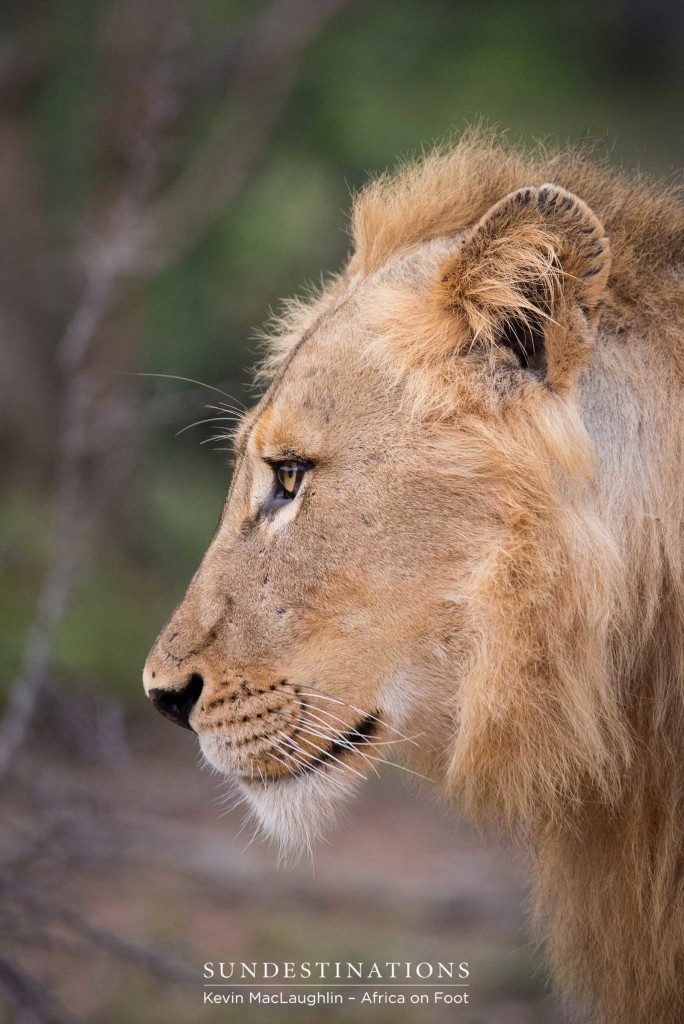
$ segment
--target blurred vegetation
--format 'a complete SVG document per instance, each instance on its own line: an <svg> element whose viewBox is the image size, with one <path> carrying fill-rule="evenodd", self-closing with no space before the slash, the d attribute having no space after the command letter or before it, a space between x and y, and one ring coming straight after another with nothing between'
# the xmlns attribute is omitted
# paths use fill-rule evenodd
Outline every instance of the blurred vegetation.
<svg viewBox="0 0 684 1024"><path fill-rule="evenodd" d="M56 650L55 672L68 685L105 687L124 698L138 699L140 671L148 645L177 600L209 539L220 511L229 472L227 456L199 443L212 435L207 424L174 436L213 400L188 383L133 375L140 373L178 375L218 386L249 403L248 368L259 357L253 331L279 299L340 264L347 250L346 217L350 193L370 175L481 118L503 128L516 140L600 138L616 160L665 176L682 162L682 16L676 4L615 0L551 5L540 0L382 0L346 7L307 48L296 69L296 83L238 194L175 262L134 277L105 323L106 343L99 351L102 371L141 415L153 401L177 397L171 415L135 426L131 465L92 519L84 542L90 553ZM5 686L19 668L22 646L49 551L49 517L59 396L53 349L81 289L78 272L71 267L73 247L96 228L121 176L121 151L138 99L133 57L149 29L133 0L7 0L0 7L0 263L0 335L5 383L0 394L0 486L0 676ZM183 29L177 48L187 104L166 145L160 183L173 182L227 111L213 78L259 5L235 0L196 0L178 8Z"/></svg>

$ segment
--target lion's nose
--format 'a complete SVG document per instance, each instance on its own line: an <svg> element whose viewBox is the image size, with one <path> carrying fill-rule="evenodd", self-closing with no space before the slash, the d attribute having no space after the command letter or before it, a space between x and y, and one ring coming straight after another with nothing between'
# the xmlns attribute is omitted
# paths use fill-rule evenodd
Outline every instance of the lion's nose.
<svg viewBox="0 0 684 1024"><path fill-rule="evenodd" d="M177 689L154 688L150 689L148 695L159 712L170 720L187 729L191 729L189 722L190 715L200 696L204 684L202 676L197 673L193 673L183 688Z"/></svg>

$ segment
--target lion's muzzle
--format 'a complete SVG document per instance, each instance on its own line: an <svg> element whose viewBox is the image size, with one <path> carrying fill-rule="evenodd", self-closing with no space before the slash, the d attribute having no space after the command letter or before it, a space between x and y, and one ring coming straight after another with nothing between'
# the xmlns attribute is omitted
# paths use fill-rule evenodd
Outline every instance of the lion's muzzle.
<svg viewBox="0 0 684 1024"><path fill-rule="evenodd" d="M315 690L305 691L299 686L260 671L199 672L197 663L181 671L184 659L158 647L151 655L145 670L146 691L155 708L166 718L198 735L205 755L216 767L246 781L291 778L344 769L355 774L358 770L349 763L363 756L363 748L373 746L381 725L380 712L368 713Z"/></svg>

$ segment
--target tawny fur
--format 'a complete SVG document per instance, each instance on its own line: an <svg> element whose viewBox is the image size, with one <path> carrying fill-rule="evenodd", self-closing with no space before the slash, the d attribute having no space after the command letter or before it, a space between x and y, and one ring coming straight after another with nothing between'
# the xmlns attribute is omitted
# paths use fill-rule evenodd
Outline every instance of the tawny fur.
<svg viewBox="0 0 684 1024"><path fill-rule="evenodd" d="M619 174L577 152L521 154L475 132L451 149L370 184L354 201L351 262L312 303L294 303L272 329L269 389L237 434L237 470L221 524L190 590L149 656L145 685L178 688L190 672L202 673L206 685L192 721L209 761L228 774L254 764L274 780L266 794L244 783L263 826L286 840L300 830L308 843L336 795L323 778L289 780L273 724L290 735L307 691L319 723L337 709L342 727L377 709L386 742L399 731L422 731L421 745L406 747L407 762L432 775L479 820L499 820L520 833L534 852L539 913L559 984L601 1024L675 1024L684 1018L684 562L682 554L684 345L681 283L684 217L678 191ZM263 511L275 459L301 454L314 464L297 501L275 515ZM348 792L356 784L340 769L334 784ZM299 757L312 758L316 748L300 738ZM341 757L365 771L361 753Z"/></svg>

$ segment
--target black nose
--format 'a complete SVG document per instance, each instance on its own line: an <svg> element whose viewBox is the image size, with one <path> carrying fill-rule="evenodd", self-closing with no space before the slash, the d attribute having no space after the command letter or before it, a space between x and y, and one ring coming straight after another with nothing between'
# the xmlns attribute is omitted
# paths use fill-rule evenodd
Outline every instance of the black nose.
<svg viewBox="0 0 684 1024"><path fill-rule="evenodd" d="M201 676L195 673L190 678L184 688L171 690L157 688L149 690L149 696L157 710L168 719L185 728L190 729L189 717L198 700L203 688L203 680Z"/></svg>

